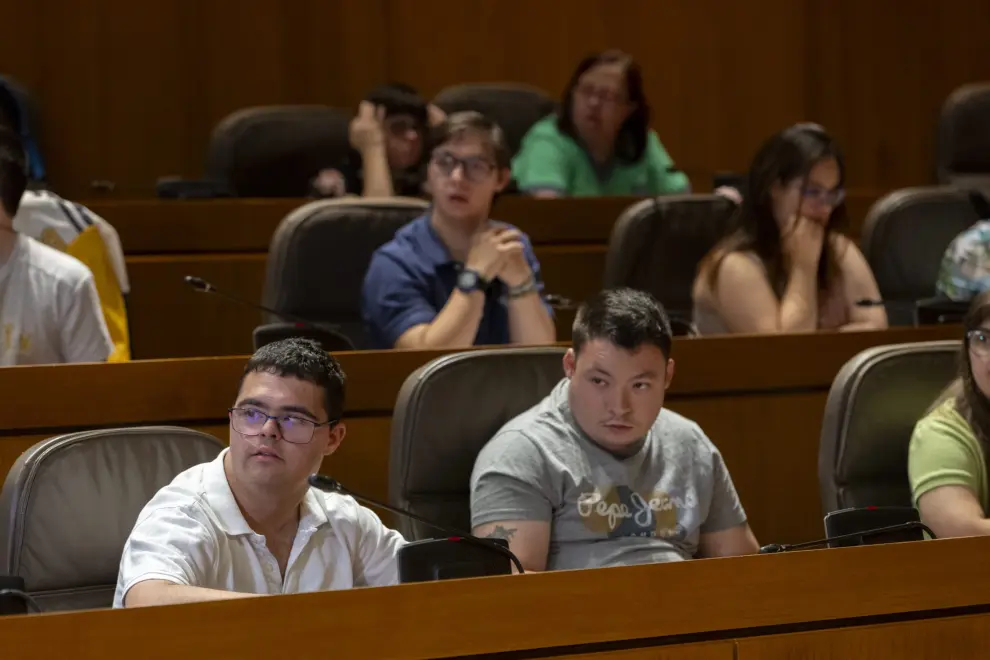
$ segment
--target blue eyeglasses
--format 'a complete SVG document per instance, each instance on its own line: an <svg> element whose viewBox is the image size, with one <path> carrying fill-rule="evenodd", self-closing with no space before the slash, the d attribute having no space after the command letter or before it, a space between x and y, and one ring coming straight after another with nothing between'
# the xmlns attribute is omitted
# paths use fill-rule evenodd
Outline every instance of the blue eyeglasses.
<svg viewBox="0 0 990 660"><path fill-rule="evenodd" d="M841 205L845 198L845 190L841 188L830 190L815 186L805 186L802 190L802 195L804 199L820 205L827 205L833 208Z"/></svg>

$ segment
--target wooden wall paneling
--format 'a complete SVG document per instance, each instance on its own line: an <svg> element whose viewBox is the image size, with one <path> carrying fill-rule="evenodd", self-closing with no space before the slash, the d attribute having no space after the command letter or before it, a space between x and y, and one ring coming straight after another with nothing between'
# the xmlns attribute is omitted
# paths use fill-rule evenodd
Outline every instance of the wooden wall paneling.
<svg viewBox="0 0 990 660"><path fill-rule="evenodd" d="M100 107L95 119L102 157L99 168L91 167L84 178L67 182L66 194L77 187L87 188L96 180L114 182L113 196L148 194L158 177L183 173L185 163L204 158L205 147L194 127L202 122L202 90L204 82L200 75L204 53L200 48L204 42L198 9L202 3L155 0L132 2L117 0L99 0L86 6L97 15L98 27L96 49L75 56L94 60L98 68L98 88L91 91L98 94ZM95 189L88 194L101 194ZM62 192L61 184L55 190Z"/></svg>
<svg viewBox="0 0 990 660"><path fill-rule="evenodd" d="M658 134L699 191L706 189L715 170L743 171L760 140L798 119L820 121L837 135L848 156L851 187L874 190L931 182L936 116L945 96L960 83L988 78L990 8L982 0L854 2L850 0L762 0L754 5L703 0L692 3L659 3L637 0L618 5L600 0L526 2L522 0L434 0L427 12L416 0L300 0L296 2L158 0L138 6L125 0L99 0L82 7L66 0L6 1L4 13L18 29L8 31L0 50L3 71L22 80L39 98L52 183L59 192L76 198L88 195L94 178L116 181L115 197L152 193L155 178L165 174L200 175L211 127L223 117L241 106L313 102L352 108L369 88L386 80L406 80L430 96L449 84L502 80L530 83L558 96L580 56L609 46L627 49L642 62Z"/></svg>

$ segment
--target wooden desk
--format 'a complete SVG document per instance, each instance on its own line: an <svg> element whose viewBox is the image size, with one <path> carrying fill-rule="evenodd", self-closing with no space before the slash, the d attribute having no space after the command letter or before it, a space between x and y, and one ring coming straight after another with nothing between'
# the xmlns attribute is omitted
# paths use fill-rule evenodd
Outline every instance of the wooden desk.
<svg viewBox="0 0 990 660"><path fill-rule="evenodd" d="M128 303L134 356L142 359L246 354L252 351L251 331L261 322L261 313L220 298L198 294L183 283L183 276L191 274L203 277L221 289L249 301L261 301L269 240L283 217L307 200L281 199L240 199L186 201L154 200L89 200L84 203L115 226L124 245L132 288ZM631 197L539 200L518 196L500 198L492 215L517 225L529 234L541 263L547 291L580 302L599 290L603 280L606 248L613 223L625 208L639 200ZM847 199L855 236L875 193L852 191ZM570 311L558 314L558 339L568 340L573 315Z"/></svg>
<svg viewBox="0 0 990 660"><path fill-rule="evenodd" d="M793 543L823 536L817 473L817 457L820 429L828 389L841 366L861 350L877 345L958 337L961 331L953 326L863 333L831 333L767 337L733 337L675 340L673 355L678 367L667 401L670 408L697 421L722 451L753 527L762 543ZM140 424L173 424L201 429L227 440L227 412L246 357L219 357L110 364L19 367L0 370L0 473L4 475L18 455L33 443L52 435L84 429ZM380 499L387 499L390 420L397 393L407 375L443 352L415 351L341 353L338 357L348 377L347 438L338 452L324 464L324 470L358 492Z"/></svg>
<svg viewBox="0 0 990 660"><path fill-rule="evenodd" d="M261 302L269 241L282 218L307 200L235 200L177 201L172 200L86 201L87 205L117 228L124 246L132 291L128 301L134 356L143 359L244 354L252 351L251 332L261 321L261 313L218 297L197 294L183 282L184 275L197 275L213 283L217 288L247 300ZM639 198L617 198L538 200L516 196L500 199L493 215L520 227L529 234L541 265L547 291L580 302L599 290L603 281L606 246L612 225L621 212ZM558 313L558 338L569 339L572 312Z"/></svg>
<svg viewBox="0 0 990 660"><path fill-rule="evenodd" d="M5 658L145 659L282 658L307 657L416 659L473 656L509 652L529 657L616 659L722 660L762 658L914 658L918 649L945 649L944 658L985 658L989 617L990 539L973 538L672 563L668 564L452 581L118 611L111 610L0 618ZM879 621L910 623L912 646L907 654L905 643L878 628L859 628ZM784 636L796 630L808 631L803 638ZM870 640L853 646L841 646L852 640Z"/></svg>

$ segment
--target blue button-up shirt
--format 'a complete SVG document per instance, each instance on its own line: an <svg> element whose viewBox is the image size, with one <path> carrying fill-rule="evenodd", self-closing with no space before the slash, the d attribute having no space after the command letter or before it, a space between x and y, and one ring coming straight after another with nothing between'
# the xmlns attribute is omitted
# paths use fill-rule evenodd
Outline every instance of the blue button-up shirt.
<svg viewBox="0 0 990 660"><path fill-rule="evenodd" d="M368 333L370 349L393 349L398 338L414 326L431 323L442 309L456 287L456 281L462 265L453 259L431 224L428 214L419 217L402 227L391 241L378 249L374 254L364 280L362 291L362 314ZM479 346L510 343L510 334L507 303L504 299L507 287L496 278L485 291L485 308L474 343ZM539 266L528 237L522 234L525 255L542 295L543 285ZM497 224L512 229L516 228L504 223Z"/></svg>

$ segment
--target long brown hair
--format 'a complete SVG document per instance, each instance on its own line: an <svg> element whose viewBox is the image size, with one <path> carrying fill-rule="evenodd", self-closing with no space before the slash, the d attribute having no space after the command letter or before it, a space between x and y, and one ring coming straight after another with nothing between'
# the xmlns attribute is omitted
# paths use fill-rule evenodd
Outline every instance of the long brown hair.
<svg viewBox="0 0 990 660"><path fill-rule="evenodd" d="M836 143L819 125L806 123L794 125L774 135L761 146L754 157L746 177L743 201L734 218L735 228L713 248L700 264L699 271L704 274L706 283L711 290L715 290L719 269L724 258L734 252L754 252L766 268L772 288L778 297L782 297L787 279L780 228L775 218L771 191L774 184L786 184L798 180L806 183L809 173L815 164L833 157L838 164L840 175L839 187L843 187L845 180L844 158ZM825 291L839 271L838 264L839 258L832 239L848 225L845 203L834 208L828 222L817 274L819 291Z"/></svg>
<svg viewBox="0 0 990 660"><path fill-rule="evenodd" d="M982 446L985 458L990 468L990 399L980 390L973 377L969 333L982 327L990 318L990 291L986 291L975 297L971 303L963 322L965 333L959 356L959 376L942 394L933 406L934 408L949 400L953 401L954 407L970 426L975 436Z"/></svg>

